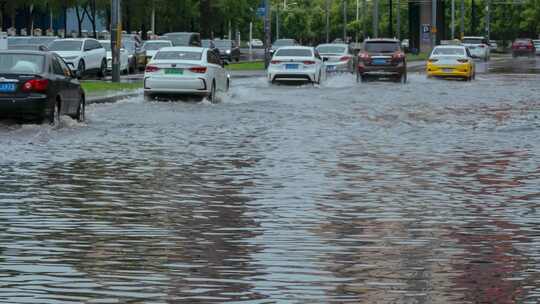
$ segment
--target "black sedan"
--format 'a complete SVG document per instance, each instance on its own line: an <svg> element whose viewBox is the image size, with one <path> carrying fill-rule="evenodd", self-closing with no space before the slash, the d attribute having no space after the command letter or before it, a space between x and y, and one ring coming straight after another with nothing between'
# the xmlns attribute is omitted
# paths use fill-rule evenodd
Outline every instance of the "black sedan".
<svg viewBox="0 0 540 304"><path fill-rule="evenodd" d="M57 124L61 115L67 115L82 122L85 118L85 95L76 76L62 59L54 53L37 51L0 51L0 118L27 118L38 119L54 125Z"/></svg>
<svg viewBox="0 0 540 304"><path fill-rule="evenodd" d="M237 63L240 60L241 54L240 48L238 47L234 41L230 40L214 40L215 47L219 50L221 59L223 60L227 60L231 63L234 59Z"/></svg>

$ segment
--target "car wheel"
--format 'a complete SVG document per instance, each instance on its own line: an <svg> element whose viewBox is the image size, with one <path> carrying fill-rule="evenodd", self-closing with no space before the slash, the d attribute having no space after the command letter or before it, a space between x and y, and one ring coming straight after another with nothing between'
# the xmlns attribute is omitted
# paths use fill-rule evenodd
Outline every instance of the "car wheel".
<svg viewBox="0 0 540 304"><path fill-rule="evenodd" d="M406 84L407 82L407 74L406 72L402 74L400 78L400 82L403 84Z"/></svg>
<svg viewBox="0 0 540 304"><path fill-rule="evenodd" d="M213 81L212 84L211 88L210 93L208 96L208 100L212 103L216 103L217 101L216 94L216 90L215 81Z"/></svg>
<svg viewBox="0 0 540 304"><path fill-rule="evenodd" d="M60 108L61 104L60 100L57 99L54 104L53 108L50 110L48 119L51 126L56 126L59 124L60 118Z"/></svg>
<svg viewBox="0 0 540 304"><path fill-rule="evenodd" d="M77 115L76 118L78 122L84 122L85 120L85 110L86 112L85 104L85 100L84 95L81 95L80 98L79 106L77 111Z"/></svg>
<svg viewBox="0 0 540 304"><path fill-rule="evenodd" d="M79 77L79 78L83 78L82 77L85 71L85 64L84 60L80 60L78 64L77 69Z"/></svg>
<svg viewBox="0 0 540 304"><path fill-rule="evenodd" d="M98 76L100 78L104 78L106 74L107 63L105 59L103 59L101 63L100 70L99 69L97 77Z"/></svg>
<svg viewBox="0 0 540 304"><path fill-rule="evenodd" d="M148 102L151 101L153 101L155 97L154 98L153 94L145 92L144 95L144 100Z"/></svg>

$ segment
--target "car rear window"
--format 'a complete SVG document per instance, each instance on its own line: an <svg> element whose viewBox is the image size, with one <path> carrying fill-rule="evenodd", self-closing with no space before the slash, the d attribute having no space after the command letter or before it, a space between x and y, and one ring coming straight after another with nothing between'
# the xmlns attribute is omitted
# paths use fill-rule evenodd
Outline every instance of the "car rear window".
<svg viewBox="0 0 540 304"><path fill-rule="evenodd" d="M312 51L307 49L281 49L276 52L275 56L288 57L312 57L313 55Z"/></svg>
<svg viewBox="0 0 540 304"><path fill-rule="evenodd" d="M346 49L346 47L338 46L322 46L318 48L319 53L324 54L340 54L345 53Z"/></svg>
<svg viewBox="0 0 540 304"><path fill-rule="evenodd" d="M25 54L7 54L3 53L0 57L0 73L19 74L39 74L43 72L44 68L45 57L43 55Z"/></svg>
<svg viewBox="0 0 540 304"><path fill-rule="evenodd" d="M522 39L518 40L516 40L516 43L521 44L529 44L530 42L530 40Z"/></svg>
<svg viewBox="0 0 540 304"><path fill-rule="evenodd" d="M479 38L464 38L462 42L466 44L483 44L485 41L483 39Z"/></svg>
<svg viewBox="0 0 540 304"><path fill-rule="evenodd" d="M393 42L389 41L387 42L367 42L366 41L364 50L368 52L379 52L383 53L388 52L395 52L399 50L400 50L400 46L398 42Z"/></svg>
<svg viewBox="0 0 540 304"><path fill-rule="evenodd" d="M145 43L143 46L144 49L149 50L158 50L164 47L170 47L171 45L171 43L165 42L151 42L149 43Z"/></svg>
<svg viewBox="0 0 540 304"><path fill-rule="evenodd" d="M184 51L160 51L155 55L154 59L157 60L180 60L193 61L197 61L201 60L202 56L202 52Z"/></svg>
<svg viewBox="0 0 540 304"><path fill-rule="evenodd" d="M441 55L456 56L465 55L465 50L462 48L437 48L433 51L433 55Z"/></svg>

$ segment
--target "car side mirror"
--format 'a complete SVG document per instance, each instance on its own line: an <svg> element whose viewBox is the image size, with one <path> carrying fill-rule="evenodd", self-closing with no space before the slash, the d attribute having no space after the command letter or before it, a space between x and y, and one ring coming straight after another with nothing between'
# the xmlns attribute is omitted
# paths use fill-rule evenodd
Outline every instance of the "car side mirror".
<svg viewBox="0 0 540 304"><path fill-rule="evenodd" d="M92 48L88 46L85 46L84 49L84 51L88 51L92 50Z"/></svg>
<svg viewBox="0 0 540 304"><path fill-rule="evenodd" d="M325 57L324 59L323 57L323 62L327 62L328 60L329 59Z"/></svg>

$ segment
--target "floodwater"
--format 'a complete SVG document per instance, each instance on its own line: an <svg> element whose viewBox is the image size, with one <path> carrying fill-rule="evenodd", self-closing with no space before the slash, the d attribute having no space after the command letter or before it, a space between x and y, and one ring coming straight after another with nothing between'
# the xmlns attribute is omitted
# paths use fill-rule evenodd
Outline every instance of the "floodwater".
<svg viewBox="0 0 540 304"><path fill-rule="evenodd" d="M65 119L60 127L8 124L0 126L0 303L440 303L538 303L540 297L540 75L480 74L474 82L427 80L422 74L413 74L408 85L383 82L356 84L352 76L336 76L320 86L269 86L263 78L239 79L221 104L197 103L144 103L141 97L114 104L89 106L85 125Z"/></svg>

